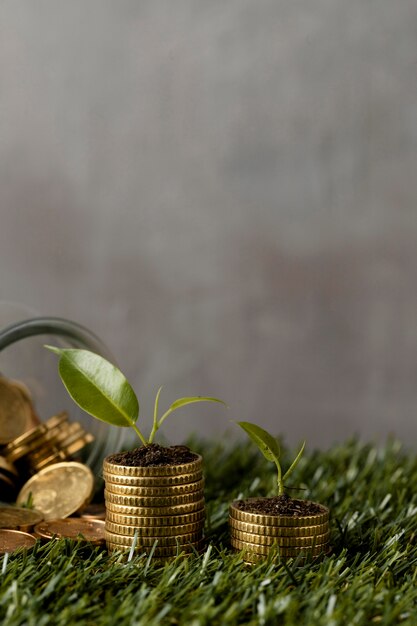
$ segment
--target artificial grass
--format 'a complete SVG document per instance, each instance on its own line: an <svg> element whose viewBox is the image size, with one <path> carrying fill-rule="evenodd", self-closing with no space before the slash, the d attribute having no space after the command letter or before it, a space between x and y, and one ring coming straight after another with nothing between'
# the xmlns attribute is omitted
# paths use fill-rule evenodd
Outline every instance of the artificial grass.
<svg viewBox="0 0 417 626"><path fill-rule="evenodd" d="M0 619L8 626L67 626L72 624L103 625L185 625L189 626L246 624L302 626L326 626L374 624L415 626L417 622L417 494L417 461L414 455L403 451L399 442L391 441L381 448L352 441L325 452L306 453L292 477L291 484L304 488L304 492L291 492L300 497L310 498L330 506L333 554L319 563L312 561L301 566L295 560L277 564L268 561L253 567L245 566L242 555L232 553L228 546L227 516L229 502L235 497L274 494L274 470L251 445L191 444L205 457L208 547L204 554L186 559L178 558L163 567L154 564L151 559L139 556L127 563L125 557L109 555L103 550L64 540L36 546L33 551L0 558Z"/></svg>

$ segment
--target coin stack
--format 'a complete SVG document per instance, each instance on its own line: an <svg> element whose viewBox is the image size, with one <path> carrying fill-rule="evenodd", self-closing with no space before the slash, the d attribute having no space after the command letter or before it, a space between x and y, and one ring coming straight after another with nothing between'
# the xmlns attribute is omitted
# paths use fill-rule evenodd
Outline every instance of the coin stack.
<svg viewBox="0 0 417 626"><path fill-rule="evenodd" d="M156 560L165 561L180 553L190 553L203 549L203 531L205 520L204 481L202 470L202 457L198 456L197 460L181 465L151 466L146 467L117 465L105 459L103 467L103 475L105 482L105 495L106 513L105 534L108 551L128 551L133 547L136 552L149 554L151 550Z"/></svg>
<svg viewBox="0 0 417 626"><path fill-rule="evenodd" d="M229 524L232 547L237 551L245 551L245 562L255 563L266 558L271 551L275 551L282 558L296 557L301 554L302 558L322 556L329 552L329 510L321 505L322 512L314 515L297 516L281 515L267 515L248 512L238 508L235 502L229 507Z"/></svg>

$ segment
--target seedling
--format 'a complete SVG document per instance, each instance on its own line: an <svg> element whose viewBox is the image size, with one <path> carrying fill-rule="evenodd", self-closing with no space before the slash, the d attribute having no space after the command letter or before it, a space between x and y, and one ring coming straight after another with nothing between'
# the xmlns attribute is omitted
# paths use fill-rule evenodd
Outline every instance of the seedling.
<svg viewBox="0 0 417 626"><path fill-rule="evenodd" d="M288 478L295 468L300 460L304 450L306 441L304 441L299 452L289 468L283 476L280 460L280 447L276 438L275 438L264 429L252 423L243 421L241 422L236 422L248 435L250 438L257 446L265 458L269 461L275 463L278 472L277 481L277 489L279 497L285 493L284 481Z"/></svg>
<svg viewBox="0 0 417 626"><path fill-rule="evenodd" d="M161 417L158 416L159 406L159 399L162 387L159 388L155 399L152 429L147 439L136 424L139 416L139 404L138 399L131 385L119 369L102 357L90 351L81 349L62 349L52 346L44 346L60 357L59 364L59 372L61 379L69 394L76 404L92 416L100 420L116 426L130 427L134 429L143 445L148 445L153 443L156 433L170 414L180 408L193 403L202 402L215 402L225 404L222 400L211 397L185 397L176 400Z"/></svg>

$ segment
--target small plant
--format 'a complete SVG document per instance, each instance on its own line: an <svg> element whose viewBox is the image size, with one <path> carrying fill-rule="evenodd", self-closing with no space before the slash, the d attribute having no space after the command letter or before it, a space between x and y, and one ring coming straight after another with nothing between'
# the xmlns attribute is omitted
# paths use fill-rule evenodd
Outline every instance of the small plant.
<svg viewBox="0 0 417 626"><path fill-rule="evenodd" d="M158 389L155 400L152 430L147 439L136 424L139 414L139 403L136 395L128 381L119 369L102 357L90 351L81 349L62 349L52 346L44 346L60 357L59 364L59 373L63 383L74 402L85 411L94 417L110 424L123 427L133 427L143 445L152 444L156 434L168 416L178 409L190 404L200 402L212 402L225 403L217 398L197 396L176 399L162 416L158 418L159 406L159 399L162 387Z"/></svg>
<svg viewBox="0 0 417 626"><path fill-rule="evenodd" d="M285 492L284 481L288 478L295 468L300 460L305 447L305 443L304 441L299 452L289 468L283 476L280 461L280 447L278 441L270 434L265 430L257 425L249 422L241 421L243 422L236 422L248 435L257 446L265 458L269 461L275 463L278 472L277 481L277 488L278 496L284 495Z"/></svg>

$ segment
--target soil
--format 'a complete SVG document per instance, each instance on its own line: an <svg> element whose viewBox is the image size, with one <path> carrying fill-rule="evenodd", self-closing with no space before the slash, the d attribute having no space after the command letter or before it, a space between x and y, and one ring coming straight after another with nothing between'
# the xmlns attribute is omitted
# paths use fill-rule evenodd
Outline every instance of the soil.
<svg viewBox="0 0 417 626"><path fill-rule="evenodd" d="M238 500L233 503L235 507L243 511L264 515L291 516L295 517L321 514L325 512L325 508L317 503L306 500L293 499L286 494L284 495L267 498L252 498L245 500Z"/></svg>
<svg viewBox="0 0 417 626"><path fill-rule="evenodd" d="M125 466L139 467L178 465L195 461L199 457L186 446L175 446L165 447L158 444L149 444L129 451L114 454L108 457L108 461L112 463Z"/></svg>

